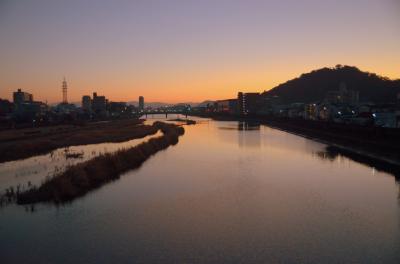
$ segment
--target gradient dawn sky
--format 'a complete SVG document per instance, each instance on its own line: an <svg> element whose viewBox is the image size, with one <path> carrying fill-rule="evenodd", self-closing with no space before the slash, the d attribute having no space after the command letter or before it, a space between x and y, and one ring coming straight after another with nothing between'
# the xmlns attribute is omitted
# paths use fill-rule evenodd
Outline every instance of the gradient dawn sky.
<svg viewBox="0 0 400 264"><path fill-rule="evenodd" d="M55 102L62 101L61 86L63 76L67 77L69 101L80 101L81 96L95 91L115 101L135 101L139 95L143 95L146 101L179 102L197 102L207 99L222 99L235 97L238 91L263 91L313 69L340 64L351 65L392 78L400 78L400 0L234 0L132 0L126 1L112 0L0 0L0 97L11 99L12 92L18 88L33 93L36 100Z"/></svg>

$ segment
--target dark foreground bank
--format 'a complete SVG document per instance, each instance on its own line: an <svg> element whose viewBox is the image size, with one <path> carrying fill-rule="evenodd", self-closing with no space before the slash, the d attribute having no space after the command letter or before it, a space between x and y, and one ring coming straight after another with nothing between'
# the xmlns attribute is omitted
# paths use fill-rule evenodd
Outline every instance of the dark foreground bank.
<svg viewBox="0 0 400 264"><path fill-rule="evenodd" d="M121 174L129 170L137 168L151 156L160 151L178 143L179 136L184 135L184 128L173 124L168 124L160 122L156 122L152 125L163 132L162 136L151 139L132 148L119 151L115 153L102 155L86 162L78 164L69 168L60 175L56 175L38 188L34 188L17 195L17 204L28 204L40 202L49 202L60 203L69 201L82 196L88 192L101 186L110 181L118 179Z"/></svg>

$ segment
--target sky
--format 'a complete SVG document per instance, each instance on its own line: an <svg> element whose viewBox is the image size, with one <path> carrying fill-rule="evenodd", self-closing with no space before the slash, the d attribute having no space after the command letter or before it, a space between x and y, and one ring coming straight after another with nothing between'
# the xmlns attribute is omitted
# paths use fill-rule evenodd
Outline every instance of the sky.
<svg viewBox="0 0 400 264"><path fill-rule="evenodd" d="M12 99L12 91L20 88L33 94L35 100L58 102L62 100L61 86L64 75L68 83L68 101L79 102L82 96L95 91L114 101L134 101L142 94L146 101L175 103L180 102L200 102L207 99L223 99L236 97L238 91L261 92L309 71L324 67L333 67L337 64L350 65L394 79L400 78L400 0L189 0L63 0L0 0L0 98Z"/></svg>

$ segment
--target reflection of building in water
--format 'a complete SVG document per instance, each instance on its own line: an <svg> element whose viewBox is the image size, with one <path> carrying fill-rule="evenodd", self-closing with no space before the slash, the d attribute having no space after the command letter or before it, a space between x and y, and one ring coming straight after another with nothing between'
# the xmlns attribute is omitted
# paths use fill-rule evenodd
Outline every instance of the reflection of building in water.
<svg viewBox="0 0 400 264"><path fill-rule="evenodd" d="M260 147L261 145L260 123L249 122L238 122L238 143L239 147Z"/></svg>
<svg viewBox="0 0 400 264"><path fill-rule="evenodd" d="M239 121L238 124L238 130L259 130L260 128L260 124L257 122Z"/></svg>

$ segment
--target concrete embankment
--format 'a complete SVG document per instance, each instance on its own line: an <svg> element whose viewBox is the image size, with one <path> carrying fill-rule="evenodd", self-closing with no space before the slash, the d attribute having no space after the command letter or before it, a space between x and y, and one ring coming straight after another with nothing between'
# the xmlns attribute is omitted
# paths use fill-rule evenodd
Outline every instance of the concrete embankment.
<svg viewBox="0 0 400 264"><path fill-rule="evenodd" d="M260 119L260 122L269 126L321 142L336 148L359 155L367 156L372 159L377 159L383 162L389 163L393 165L400 166L400 131L393 129L386 129L370 127L364 127L341 124L333 124L322 122L298 120L276 120Z"/></svg>

